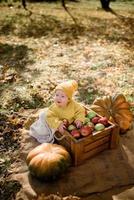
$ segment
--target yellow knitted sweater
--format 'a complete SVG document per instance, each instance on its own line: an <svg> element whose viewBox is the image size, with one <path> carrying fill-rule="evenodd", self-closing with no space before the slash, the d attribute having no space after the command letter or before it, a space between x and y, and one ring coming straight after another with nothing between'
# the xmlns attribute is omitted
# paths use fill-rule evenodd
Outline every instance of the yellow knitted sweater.
<svg viewBox="0 0 134 200"><path fill-rule="evenodd" d="M71 100L67 105L67 106L63 108L58 106L54 103L49 107L46 115L46 120L50 127L50 128L57 129L62 121L64 120L62 119L66 119L70 122L68 123L72 123L75 120L81 120L79 121L84 122L85 118L85 110L83 106L79 103L73 100Z"/></svg>

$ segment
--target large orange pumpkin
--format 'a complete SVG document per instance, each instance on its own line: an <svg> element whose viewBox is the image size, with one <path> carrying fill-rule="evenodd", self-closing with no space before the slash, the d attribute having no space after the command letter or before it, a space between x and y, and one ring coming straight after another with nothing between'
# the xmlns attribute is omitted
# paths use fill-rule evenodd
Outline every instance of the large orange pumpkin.
<svg viewBox="0 0 134 200"><path fill-rule="evenodd" d="M66 150L63 146L56 144L44 143L36 147L31 151L29 153L26 160L27 164L29 168L30 173L34 176L43 180L54 180L58 177L70 166L71 160L69 153Z"/></svg>
<svg viewBox="0 0 134 200"><path fill-rule="evenodd" d="M107 96L102 98L98 98L94 101L92 107L91 105L91 109L98 113L99 114L106 117L113 122L117 123L122 131L125 131L131 127L131 125L133 117L132 112L130 110L130 106L128 102L126 100L124 96L125 95L119 94L112 97L111 96Z"/></svg>

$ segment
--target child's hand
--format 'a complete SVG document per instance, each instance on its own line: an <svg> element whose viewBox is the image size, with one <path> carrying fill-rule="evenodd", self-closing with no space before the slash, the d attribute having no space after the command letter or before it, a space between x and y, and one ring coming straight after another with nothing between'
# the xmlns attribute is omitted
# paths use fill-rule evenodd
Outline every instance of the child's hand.
<svg viewBox="0 0 134 200"><path fill-rule="evenodd" d="M64 133L64 132L66 128L65 124L63 122L59 125L58 130L60 133Z"/></svg>
<svg viewBox="0 0 134 200"><path fill-rule="evenodd" d="M82 122L79 120L75 120L75 123L77 128L81 128L82 126Z"/></svg>

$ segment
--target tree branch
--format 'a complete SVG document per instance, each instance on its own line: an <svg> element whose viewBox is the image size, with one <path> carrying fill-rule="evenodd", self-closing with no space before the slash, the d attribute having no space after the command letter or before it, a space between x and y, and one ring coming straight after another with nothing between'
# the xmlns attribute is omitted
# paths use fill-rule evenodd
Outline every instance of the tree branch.
<svg viewBox="0 0 134 200"><path fill-rule="evenodd" d="M26 0L20 0L22 1L22 5L25 10L29 12L29 15L27 16L31 16L32 13L33 12L28 9L27 8Z"/></svg>
<svg viewBox="0 0 134 200"><path fill-rule="evenodd" d="M62 5L65 10L69 15L71 17L75 24L77 24L76 20L73 16L69 11L67 7L66 8L65 0L61 0Z"/></svg>
<svg viewBox="0 0 134 200"><path fill-rule="evenodd" d="M22 0L22 5L25 10L27 10L27 5L25 0Z"/></svg>

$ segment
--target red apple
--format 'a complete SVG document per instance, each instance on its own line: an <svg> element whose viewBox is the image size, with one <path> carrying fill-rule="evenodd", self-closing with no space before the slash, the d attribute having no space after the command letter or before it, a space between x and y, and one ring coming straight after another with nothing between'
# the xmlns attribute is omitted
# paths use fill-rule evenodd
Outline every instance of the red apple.
<svg viewBox="0 0 134 200"><path fill-rule="evenodd" d="M72 130L76 129L76 126L72 124L71 123L68 127L68 131L72 131Z"/></svg>
<svg viewBox="0 0 134 200"><path fill-rule="evenodd" d="M90 128L91 126L92 132L94 129L94 124L92 122L88 122L87 124Z"/></svg>
<svg viewBox="0 0 134 200"><path fill-rule="evenodd" d="M98 123L100 123L104 125L105 126L109 125L108 124L108 119L105 117L101 117L98 121Z"/></svg>
<svg viewBox="0 0 134 200"><path fill-rule="evenodd" d="M92 127L91 127L87 125L86 125L84 126L80 129L81 136L82 135L83 136L87 136L91 134L92 134Z"/></svg>
<svg viewBox="0 0 134 200"><path fill-rule="evenodd" d="M93 124L97 124L100 118L99 116L95 116L95 117L91 119L91 121Z"/></svg>
<svg viewBox="0 0 134 200"><path fill-rule="evenodd" d="M75 130L77 129L73 130L72 129L71 134L72 136L77 139L78 138L80 137L80 133L79 130Z"/></svg>

